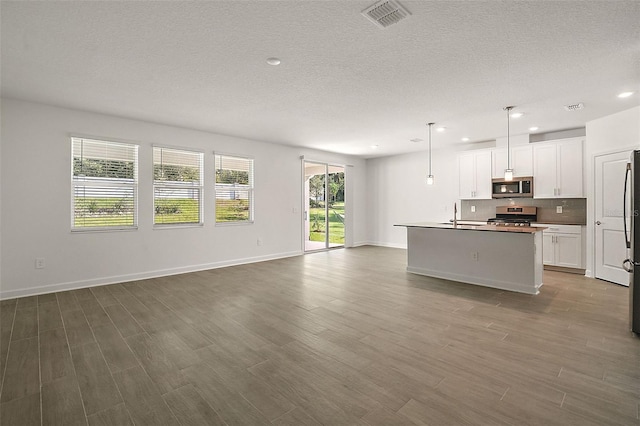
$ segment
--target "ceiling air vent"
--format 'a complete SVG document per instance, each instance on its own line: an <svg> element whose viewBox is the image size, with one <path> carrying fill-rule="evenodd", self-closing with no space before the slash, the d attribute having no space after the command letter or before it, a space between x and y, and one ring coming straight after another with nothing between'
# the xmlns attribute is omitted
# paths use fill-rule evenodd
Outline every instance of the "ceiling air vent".
<svg viewBox="0 0 640 426"><path fill-rule="evenodd" d="M564 108L567 111L573 111L580 110L584 108L584 104L582 103L577 103L575 104L565 105Z"/></svg>
<svg viewBox="0 0 640 426"><path fill-rule="evenodd" d="M374 4L361 12L364 16L380 28L385 28L394 24L406 18L412 14L396 1L392 0L383 0Z"/></svg>
<svg viewBox="0 0 640 426"><path fill-rule="evenodd" d="M415 143L419 143L423 141L423 139L417 138L413 138L415 139L410 139L410 142Z"/></svg>

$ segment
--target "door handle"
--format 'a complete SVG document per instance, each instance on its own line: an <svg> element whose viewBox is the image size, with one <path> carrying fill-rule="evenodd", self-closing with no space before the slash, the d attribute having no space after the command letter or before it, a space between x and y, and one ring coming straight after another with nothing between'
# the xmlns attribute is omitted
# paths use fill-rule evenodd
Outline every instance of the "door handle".
<svg viewBox="0 0 640 426"><path fill-rule="evenodd" d="M595 224L597 225L601 225L602 224L601 221L596 221Z"/></svg>
<svg viewBox="0 0 640 426"><path fill-rule="evenodd" d="M629 177L632 171L631 167L631 163L627 163L626 167L625 176L623 198L623 223L625 240L626 248L629 249L631 248L631 238L628 234L627 229L627 192Z"/></svg>
<svg viewBox="0 0 640 426"><path fill-rule="evenodd" d="M625 259L622 264L622 266L625 271L630 273L634 271L634 267L633 269L634 263L629 259Z"/></svg>

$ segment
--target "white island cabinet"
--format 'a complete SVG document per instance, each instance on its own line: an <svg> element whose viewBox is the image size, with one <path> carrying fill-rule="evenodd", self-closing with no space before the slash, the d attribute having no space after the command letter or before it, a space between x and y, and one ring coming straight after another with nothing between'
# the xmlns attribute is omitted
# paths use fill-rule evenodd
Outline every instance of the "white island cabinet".
<svg viewBox="0 0 640 426"><path fill-rule="evenodd" d="M434 223L410 223L397 225L407 227L408 257L407 271L411 273L477 285L530 294L537 294L543 283L542 236L543 227L501 227L493 225L450 225Z"/></svg>

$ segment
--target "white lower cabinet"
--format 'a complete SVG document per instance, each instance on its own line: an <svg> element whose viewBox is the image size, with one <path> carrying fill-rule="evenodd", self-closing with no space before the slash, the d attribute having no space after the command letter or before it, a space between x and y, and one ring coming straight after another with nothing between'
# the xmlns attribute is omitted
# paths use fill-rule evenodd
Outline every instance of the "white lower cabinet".
<svg viewBox="0 0 640 426"><path fill-rule="evenodd" d="M562 225L539 224L535 225L548 228L543 231L543 265L566 267L569 268L584 269L583 251L582 242L583 227L579 225Z"/></svg>

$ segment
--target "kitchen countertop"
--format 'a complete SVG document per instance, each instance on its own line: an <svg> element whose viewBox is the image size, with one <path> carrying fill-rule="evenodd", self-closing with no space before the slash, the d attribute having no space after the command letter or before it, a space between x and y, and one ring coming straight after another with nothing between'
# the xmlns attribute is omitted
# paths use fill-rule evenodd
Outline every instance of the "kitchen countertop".
<svg viewBox="0 0 640 426"><path fill-rule="evenodd" d="M459 224L454 227L452 223L422 222L398 224L393 226L398 226L412 228L425 228L461 230L476 231L498 232L521 233L530 233L540 232L547 228L543 227L525 227L486 225L488 224L480 225L471 225Z"/></svg>
<svg viewBox="0 0 640 426"><path fill-rule="evenodd" d="M586 223L578 223L560 222L547 221L543 222L532 222L532 224L537 225L545 226L546 225L563 225L582 226L586 226ZM487 220L482 221L478 220L466 219L461 219L457 221L459 222L457 223L467 224L486 224Z"/></svg>

